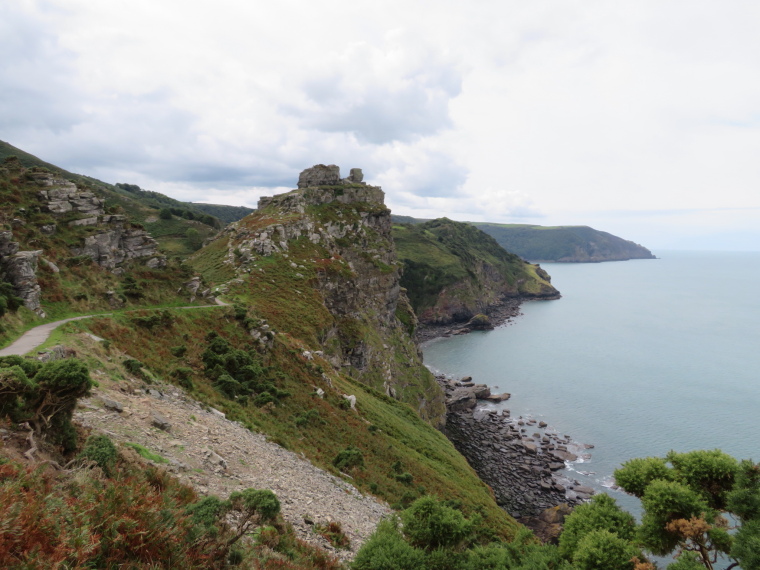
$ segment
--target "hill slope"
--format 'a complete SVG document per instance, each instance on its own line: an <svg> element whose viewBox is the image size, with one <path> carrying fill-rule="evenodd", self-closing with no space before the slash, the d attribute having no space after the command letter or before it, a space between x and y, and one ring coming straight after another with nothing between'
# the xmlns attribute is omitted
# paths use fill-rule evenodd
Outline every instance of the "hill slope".
<svg viewBox="0 0 760 570"><path fill-rule="evenodd" d="M400 284L406 288L413 307L421 322L438 324L465 321L480 313L487 314L506 298L531 298L550 299L559 297L559 293L550 283L550 278L540 267L527 263L516 255L506 251L492 238L471 225L443 218L413 225L393 224L393 237L405 270Z"/></svg>
<svg viewBox="0 0 760 570"><path fill-rule="evenodd" d="M585 226L560 226L552 227L532 225L481 223L474 223L475 226L491 236L504 248L526 259L534 261L583 262L619 261L633 259L655 259L654 255L646 248L633 242L625 240L614 235Z"/></svg>
<svg viewBox="0 0 760 570"><path fill-rule="evenodd" d="M234 305L193 311L171 309L204 289L200 276L193 278L190 265L159 254L154 240L127 212L110 214L99 190L79 186L39 167L27 168L10 159L0 173L3 230L2 263L19 253L34 253L40 264L26 266L41 308L51 317L106 311L113 313L65 324L52 339L70 348L55 353L82 359L103 382L102 398L111 399L120 391L131 396L162 398L169 382L181 386L193 398L226 414L227 418L309 459L313 464L400 509L427 492L458 501L470 516L479 511L495 536L512 537L518 525L497 505L491 491L437 428L444 416L444 394L422 362L411 336L415 319L399 284L399 269L390 235L390 220L381 189L352 182L309 187L262 201L257 212L230 227L190 259L190 263ZM23 306L0 317L5 340L15 337L26 327L43 319ZM171 444L113 429L110 437L137 439L150 453L172 455L161 446ZM76 453L83 441L72 438L67 453ZM150 430L150 417L138 416L146 432ZM143 241L125 243L124 232ZM104 234L121 238L101 244Z"/></svg>

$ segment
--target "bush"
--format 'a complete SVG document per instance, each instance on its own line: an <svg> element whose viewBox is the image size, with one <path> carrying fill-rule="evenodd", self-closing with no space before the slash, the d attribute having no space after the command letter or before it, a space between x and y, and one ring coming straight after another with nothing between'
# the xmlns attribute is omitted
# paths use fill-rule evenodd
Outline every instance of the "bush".
<svg viewBox="0 0 760 570"><path fill-rule="evenodd" d="M339 452L332 462L334 466L341 471L346 471L355 468L364 466L364 460L363 455L360 450L353 446L350 446Z"/></svg>
<svg viewBox="0 0 760 570"><path fill-rule="evenodd" d="M471 533L472 523L466 519L461 512L443 505L433 497L427 496L417 500L406 510L401 514L404 535L408 538L411 545L430 551L440 548L451 548L460 544Z"/></svg>
<svg viewBox="0 0 760 570"><path fill-rule="evenodd" d="M182 345L178 346L170 347L170 351L174 357L180 358L184 356L187 352L187 350L188 350L186 345Z"/></svg>
<svg viewBox="0 0 760 570"><path fill-rule="evenodd" d="M168 208L162 208L159 212L159 218L163 220L171 220L173 217L171 210Z"/></svg>
<svg viewBox="0 0 760 570"><path fill-rule="evenodd" d="M172 370L171 376L174 377L179 385L186 389L191 390L195 387L191 377L193 372L192 368L184 367L179 367Z"/></svg>
<svg viewBox="0 0 760 570"><path fill-rule="evenodd" d="M141 362L135 359L127 359L122 362L125 369L131 374L142 378L143 376L142 368L143 366Z"/></svg>
<svg viewBox="0 0 760 570"><path fill-rule="evenodd" d="M117 450L110 438L104 435L89 436L82 451L78 458L92 461L101 468L106 476L111 476L118 456Z"/></svg>

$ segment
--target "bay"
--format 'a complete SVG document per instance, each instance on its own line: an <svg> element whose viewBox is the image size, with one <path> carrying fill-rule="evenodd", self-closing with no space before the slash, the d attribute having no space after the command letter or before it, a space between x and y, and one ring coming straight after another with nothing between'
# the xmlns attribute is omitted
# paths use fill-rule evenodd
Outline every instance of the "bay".
<svg viewBox="0 0 760 570"><path fill-rule="evenodd" d="M609 491L613 471L629 458L665 455L669 450L720 449L738 458L759 460L760 416L760 252L667 252L658 252L660 259L592 264L542 264L563 296L560 300L524 303L521 316L498 329L430 341L423 346L425 362L431 369L454 377L471 375L475 381L493 386L496 392L512 392L512 398L499 406L509 408L514 418L520 415L541 419L577 441L595 445L590 459L568 466L572 476L600 491L611 492L625 507L637 512L635 501L618 491Z"/></svg>

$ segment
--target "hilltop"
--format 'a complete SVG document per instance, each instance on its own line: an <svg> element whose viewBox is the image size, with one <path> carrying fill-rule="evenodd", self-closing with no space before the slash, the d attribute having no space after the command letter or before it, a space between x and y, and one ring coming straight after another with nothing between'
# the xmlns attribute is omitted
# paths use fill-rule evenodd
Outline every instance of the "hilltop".
<svg viewBox="0 0 760 570"><path fill-rule="evenodd" d="M413 308L421 322L428 324L444 324L467 321L479 314L488 314L507 300L542 299L556 299L560 293L551 285L549 275L537 265L529 264L518 256L505 250L490 236L469 224L443 218L416 224L393 224L393 238L405 269L400 284L406 288Z"/></svg>
<svg viewBox="0 0 760 570"><path fill-rule="evenodd" d="M474 223L475 226L491 236L504 248L528 260L539 262L588 262L621 261L633 259L652 259L656 257L646 248L633 242L587 226L547 226L512 224Z"/></svg>
<svg viewBox="0 0 760 570"><path fill-rule="evenodd" d="M483 222L467 222L495 239L498 244L506 250L528 260L535 262L587 262L620 261L634 259L654 259L655 257L647 248L609 233L584 226L544 226L524 224L503 224ZM393 223L417 225L430 221L409 216L392 215Z"/></svg>

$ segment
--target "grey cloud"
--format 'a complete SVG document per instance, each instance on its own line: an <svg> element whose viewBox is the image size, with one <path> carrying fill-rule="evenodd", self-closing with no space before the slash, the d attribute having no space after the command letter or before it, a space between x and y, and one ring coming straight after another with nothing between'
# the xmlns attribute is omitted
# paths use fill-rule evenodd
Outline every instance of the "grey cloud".
<svg viewBox="0 0 760 570"><path fill-rule="evenodd" d="M72 77L76 75L74 55L59 48L53 29L46 28L41 22L24 13L24 8L8 3L0 9L0 53L4 54L0 61L0 125L7 139L16 139L19 132L30 129L44 129L56 132L69 128L83 118L84 114L77 102L81 97L81 93Z"/></svg>
<svg viewBox="0 0 760 570"><path fill-rule="evenodd" d="M341 132L352 133L360 143L381 144L397 141L407 142L420 137L432 135L451 126L448 107L449 101L460 93L462 82L460 73L450 65L427 58L412 70L390 80L376 77L367 77L362 74L355 76L350 73L336 74L309 79L300 86L311 103L303 108L285 110L302 118L305 126L324 132Z"/></svg>

